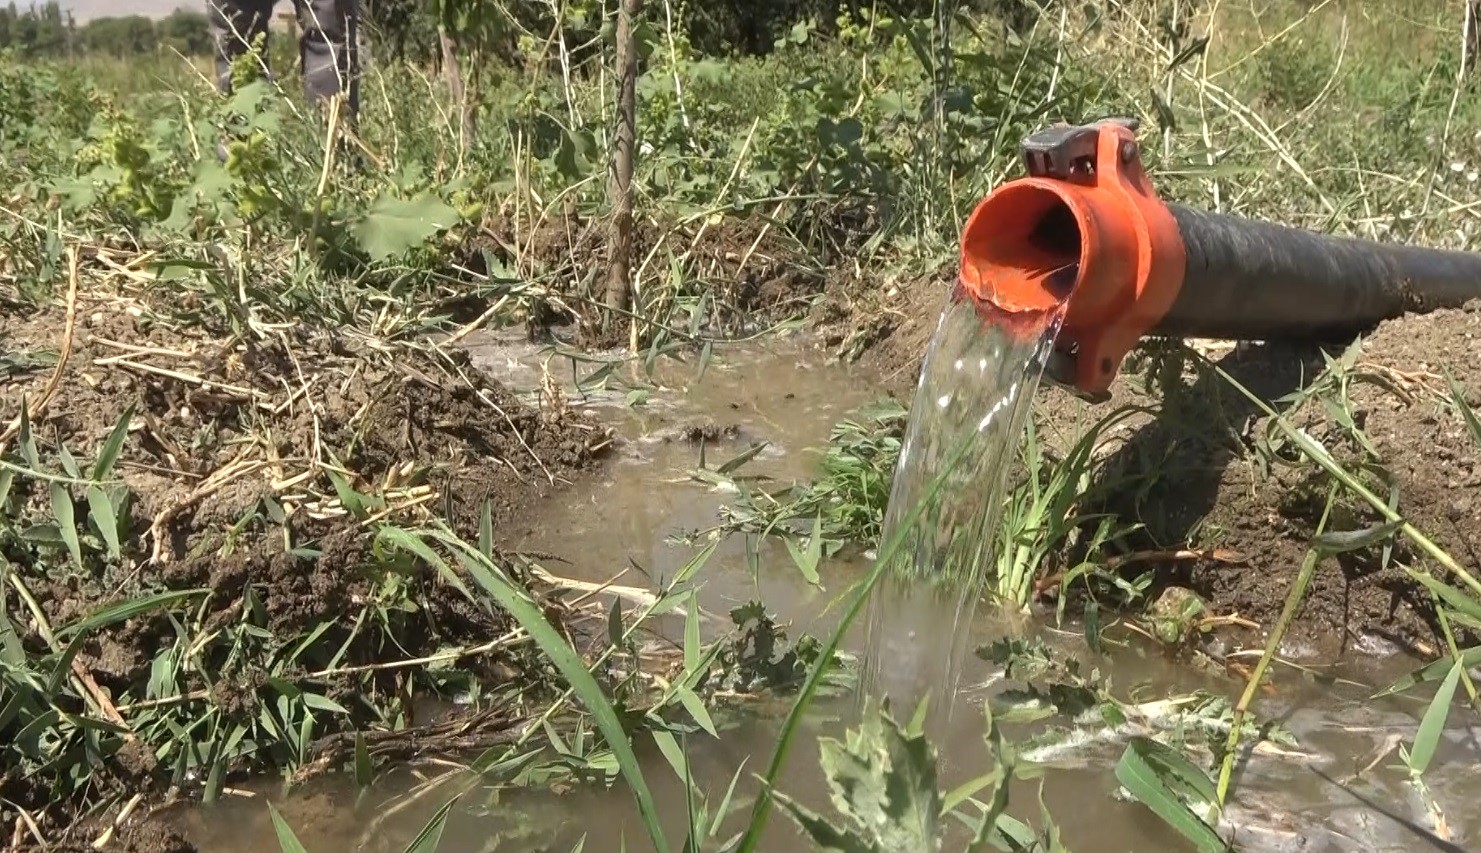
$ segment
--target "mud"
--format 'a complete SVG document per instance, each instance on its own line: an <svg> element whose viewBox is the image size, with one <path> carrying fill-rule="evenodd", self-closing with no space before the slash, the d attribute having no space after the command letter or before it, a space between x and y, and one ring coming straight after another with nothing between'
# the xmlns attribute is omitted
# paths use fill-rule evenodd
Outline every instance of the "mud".
<svg viewBox="0 0 1481 853"><path fill-rule="evenodd" d="M1137 570L1156 569L1151 598L1168 586L1184 586L1204 596L1214 614L1241 616L1266 628L1274 624L1311 542L1325 503L1325 476L1287 446L1279 452L1294 465L1265 461L1279 432L1259 410L1214 371L1187 364L1167 366L1145 357L1159 348L1155 343L1129 358L1106 404L1091 406L1052 386L1041 390L1034 415L1041 432L1062 446L1074 440L1086 425L1122 404L1157 406L1157 417L1134 415L1105 440L1103 479L1114 483L1107 509L1146 526L1144 534L1127 544L1132 549L1218 548L1219 559L1137 564ZM1474 406L1481 401L1481 305L1384 322L1365 337L1351 371L1345 414L1326 405L1331 393L1318 394L1294 411L1277 404L1291 424L1307 431L1351 469L1366 458L1392 476L1402 514L1467 568L1481 564L1481 448L1448 402L1448 373ZM1327 660L1351 650L1370 652L1404 650L1428 657L1444 644L1427 592L1403 570L1423 563L1410 543L1400 540L1386 563L1380 546L1323 559L1287 642L1289 654ZM932 277L835 288L811 317L832 350L871 369L888 392L907 403L951 275L945 270ZM1308 387L1325 368L1324 356L1340 359L1350 342L1305 346L1193 342L1194 348L1263 399L1274 402ZM1381 521L1373 509L1348 502L1335 509L1328 530L1355 530ZM1343 423L1349 419L1367 437L1376 461ZM1389 487L1380 477L1367 477L1368 485L1386 496ZM1247 633L1250 645L1264 638Z"/></svg>
<svg viewBox="0 0 1481 853"><path fill-rule="evenodd" d="M133 415L113 473L131 495L121 560L89 550L81 567L26 539L0 530L0 551L53 627L59 628L115 603L173 590L210 590L187 611L155 610L92 633L77 653L81 671L118 705L139 701L161 655L177 645L182 621L196 637L230 636L247 619L280 643L323 630L297 662L271 674L266 658L201 639L198 661L177 687L188 701L250 726L276 692L265 687L270 676L303 685L352 710L346 717L325 717L305 751L301 775L340 767L353 753L353 742L335 731L371 730L384 708L400 709L405 727L393 737L369 741L377 759L437 747L435 724L419 719L406 671L377 665L487 643L510 629L503 612L472 602L427 565L391 565L371 547L372 521L383 520L410 527L444 518L465 541L477 541L483 506L500 529L592 467L612 443L611 431L553 398L531 407L471 367L466 353L301 328L237 337L168 326L138 304L111 296L80 297L74 310L0 316L0 350L11 356L0 380L0 409L7 424L28 400L33 411L55 377L57 390L29 427L44 469L56 471L64 447L85 473L126 411ZM161 795L170 787L171 767L160 767L151 748L138 741L101 752L93 795L117 791ZM0 779L0 797L34 813L54 843L87 834L73 822L84 802L59 801L46 784L10 772ZM512 681L535 690L549 674L531 649L496 650L459 660L490 696ZM23 526L52 519L47 484L21 475L9 493L9 518ZM460 720L454 748L473 749L499 741L512 722L507 712ZM142 852L193 849L166 829L147 821L116 836L115 847ZM8 614L26 648L39 654L49 641L14 595L5 596ZM54 378L57 353L69 324L74 328L71 351ZM76 523L86 532L90 506L75 487ZM548 615L561 619L564 606L552 601ZM262 769L244 761L233 772Z"/></svg>

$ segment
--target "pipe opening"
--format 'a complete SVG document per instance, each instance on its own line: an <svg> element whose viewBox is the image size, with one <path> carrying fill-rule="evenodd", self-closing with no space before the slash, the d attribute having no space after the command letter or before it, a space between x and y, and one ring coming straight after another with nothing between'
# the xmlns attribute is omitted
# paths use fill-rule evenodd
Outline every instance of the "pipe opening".
<svg viewBox="0 0 1481 853"><path fill-rule="evenodd" d="M1057 191L1033 184L1012 184L1001 187L980 205L967 224L962 241L961 276L964 284L980 298L1008 311L1044 310L1067 301L1077 283L1081 266L1083 236L1078 215Z"/></svg>

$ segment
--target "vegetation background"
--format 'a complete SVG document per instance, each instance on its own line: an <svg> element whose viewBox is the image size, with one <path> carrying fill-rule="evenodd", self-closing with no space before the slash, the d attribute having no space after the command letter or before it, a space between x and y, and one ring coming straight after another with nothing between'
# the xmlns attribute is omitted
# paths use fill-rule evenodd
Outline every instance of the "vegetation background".
<svg viewBox="0 0 1481 853"><path fill-rule="evenodd" d="M795 571L815 584L849 551L890 551L880 524L908 410L897 401L839 424L815 479L772 494L746 487L752 448L692 475L736 495L682 572L651 587L582 588L505 545L505 526L597 475L613 434L569 401L586 390L619 388L637 406L674 364L698 377L736 341L805 327L835 356L874 365L883 389L911 386L955 262L960 225L978 199L1019 170L1018 141L1039 126L1121 113L1141 118L1145 161L1166 198L1311 229L1440 247L1473 247L1481 208L1481 121L1469 2L1136 0L1093 2L538 2L367 0L361 117L301 102L291 39L270 40L267 77L252 57L238 65L233 96L212 92L202 15L71 20L56 3L0 11L0 818L17 850L61 845L188 849L171 816L253 777L347 774L359 789L431 752L461 768L413 851L434 849L453 805L475 787L626 786L646 839L657 849L758 849L776 805L812 840L867 850L929 850L963 829L978 848L1061 850L1054 819L1007 790L1042 771L1019 753L1084 728L1134 721L1106 799L1123 789L1199 850L1218 850L1237 828L1238 761L1277 736L1254 701L1282 668L1281 636L1385 635L1422 664L1390 687L1417 709L1394 772L1420 804L1414 831L1452 841L1460 834L1425 784L1454 704L1479 705L1472 677L1481 609L1476 567L1481 385L1473 310L1392 327L1350 347L1275 349L1245 365L1202 343L1147 341L1128 365L1110 412L1046 397L1023 448L989 581L994 600L1074 627L1079 656L1134 635L1177 657L1237 617L1262 628L1248 654L1216 655L1229 691L1135 701L1063 652L1024 639L977 650L1019 687L985 724L983 775L948 789L909 713L824 744L834 815L772 786L798 742L806 707L848 673L835 637L789 636L760 601L735 608L716 630L697 603L710 553L728 533L785 538ZM690 762L736 710L778 693L795 700L745 783L710 791L694 781ZM523 327L550 349L542 386L524 397L478 374L458 345L484 327ZM638 751L656 752L683 787L661 801ZM654 642L650 628L667 616L682 623L682 643ZM459 703L451 721L425 718L428 696ZM855 614L868 587L847 587L842 608ZM279 819L284 850L300 843Z"/></svg>

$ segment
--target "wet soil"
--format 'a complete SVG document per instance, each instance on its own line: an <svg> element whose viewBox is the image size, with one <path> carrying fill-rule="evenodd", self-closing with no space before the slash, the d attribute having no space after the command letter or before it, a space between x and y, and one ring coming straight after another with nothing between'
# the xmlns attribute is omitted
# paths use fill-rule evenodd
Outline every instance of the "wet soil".
<svg viewBox="0 0 1481 853"><path fill-rule="evenodd" d="M65 476L68 453L85 476L126 413L131 417L110 476L124 549L111 558L92 529L101 523L82 484L67 487L83 539L83 564L33 535L55 519L55 496L44 480L18 475L10 489L0 553L47 621L43 624L7 589L6 612L27 650L40 655L51 641L46 635L112 604L173 591L209 591L183 609L160 608L91 632L73 668L120 726L131 721L110 707L140 703L185 630L196 657L174 685L179 706L250 726L279 693L268 681L293 683L352 710L320 718L299 774L339 768L352 753L353 742L339 732L375 729L381 712L400 715L401 734L369 741L378 761L437 748L437 732L420 727L409 678L391 662L486 644L510 629L505 614L469 597L425 564L391 560L371 541L375 521L411 527L443 519L466 541L477 542L483 509L497 529L517 521L527 508L587 472L611 445L611 431L554 398L529 406L472 367L467 353L298 327L243 336L172 326L130 299L83 294L70 312L58 308L1 316L0 431L29 403L29 448L21 431L3 443L54 476ZM194 795L170 785L171 772L144 743L105 737L91 791L59 799L49 780L10 771L0 778L0 797L34 813L51 842L94 837L101 827L71 824L84 799L111 792ZM539 685L547 673L533 652L495 649L457 661L493 695L504 685ZM212 638L237 637L246 621L275 644L313 635L292 665L266 672L269 660ZM126 826L114 843L138 851L191 850L179 837L147 821ZM514 720L481 708L459 726L457 749L495 742ZM262 759L242 759L231 771L263 770ZM560 620L564 606L551 602L548 615Z"/></svg>
<svg viewBox="0 0 1481 853"><path fill-rule="evenodd" d="M1155 406L1157 415L1134 415L1102 440L1104 507L1145 526L1144 534L1127 545L1135 549L1219 549L1217 559L1138 564L1137 570L1156 569L1153 593L1171 584L1197 591L1217 614L1240 616L1267 628L1275 622L1311 542L1326 501L1325 475L1295 453L1269 418L1205 364L1157 362L1155 341L1128 359L1107 403L1092 406L1046 383L1036 400L1035 422L1061 448L1079 437L1085 426L1122 404ZM1299 407L1281 400L1310 386L1325 369L1324 357L1341 358L1351 341L1305 346L1191 342L1190 346L1321 442L1353 471L1363 461L1379 467L1364 480L1381 496L1395 489L1400 513L1465 567L1481 566L1481 446L1448 401L1450 375L1473 406L1481 402L1481 304L1387 321L1360 338L1345 393L1315 392ZM1289 653L1330 659L1350 649L1379 652L1402 649L1428 656L1444 645L1427 593L1403 568L1425 564L1411 543L1400 540L1386 559L1381 545L1322 560L1289 638ZM832 292L812 317L836 351L859 358L894 396L906 403L941 309L951 272L937 276ZM1373 509L1347 501L1333 511L1328 530L1355 530L1381 521ZM1345 409L1327 402L1345 398Z"/></svg>

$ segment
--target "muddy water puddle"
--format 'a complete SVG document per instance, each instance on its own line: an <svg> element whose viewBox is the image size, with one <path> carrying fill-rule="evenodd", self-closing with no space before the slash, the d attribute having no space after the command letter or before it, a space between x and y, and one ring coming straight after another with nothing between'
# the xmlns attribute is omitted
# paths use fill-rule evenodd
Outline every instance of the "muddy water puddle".
<svg viewBox="0 0 1481 853"><path fill-rule="evenodd" d="M658 362L651 381L640 372L614 370L606 386L575 390L571 379L602 368L589 362L575 366L513 336L488 335L467 342L477 364L505 383L535 396L546 378L563 386L566 405L594 407L624 438L617 458L590 484L574 488L523 526L502 532L506 546L546 555L540 562L550 572L577 580L657 590L698 550L673 540L718 525L720 508L735 496L689 476L703 459L712 467L762 441L768 446L740 471L779 487L811 475L834 424L879 396L868 382L795 342L735 345L718 351L700 378L698 362ZM1261 751L1241 762L1232 819L1242 849L1276 851L1465 850L1481 831L1481 784L1471 772L1481 755L1468 715L1459 709L1426 777L1431 803L1406 782L1395 746L1409 741L1425 708L1420 700L1365 698L1414 664L1368 660L1325 673L1359 684L1319 682L1277 665L1277 693L1260 698L1259 711L1294 734L1297 746ZM284 795L272 784L258 784L183 816L182 827L203 850L243 853L280 850L264 801L273 800L309 851L401 851L456 788L471 786L451 814L440 849L455 853L496 850L569 851L584 836L584 850L648 849L630 795L620 783L611 790L499 791L476 787L457 766L427 763L382 776L368 793L358 794L348 779L327 779ZM1124 739L1082 740L1037 757L1050 763L1042 794L1070 850L1139 851L1191 849L1143 806L1118 800L1114 770ZM722 618L729 608L757 598L794 631L826 631L837 617L835 601L867 566L858 561L825 564L821 590L804 581L783 544L737 536L722 542L706 565L699 603ZM722 737L690 741L691 771L714 806L739 768L744 781L766 769L784 706L722 723ZM1111 673L1120 693L1141 684L1147 700L1201 689L1233 695L1238 686L1171 663L1142 648L1113 649L1093 659L1078 636L1038 629L1051 645ZM818 735L838 735L852 700L818 702L813 719L797 740L780 788L811 808L829 812L828 791L816 761ZM980 712L955 714L939 751L943 791L980 774L986 761ZM649 741L638 745L671 839L680 839L686 821L684 787ZM775 809L763 851L809 851L784 814ZM969 658L964 703L975 704L993 688L994 667ZM1021 622L978 616L973 646L1028 629ZM1038 818L1039 783L1022 783L1013 788L1013 813L1026 820ZM737 786L738 813L717 835L722 840L744 825L754 784ZM1428 842L1415 828L1430 829L1444 825L1452 847Z"/></svg>
<svg viewBox="0 0 1481 853"><path fill-rule="evenodd" d="M675 544L686 536L703 538L721 522L721 507L735 498L734 491L692 477L701 464L713 469L761 444L759 452L733 473L753 488L778 490L813 475L832 426L855 410L876 400L879 393L842 366L828 364L803 343L782 341L732 345L702 366L698 359L659 360L650 379L635 364L615 373L606 387L577 392L569 360L546 355L538 345L491 336L470 345L475 363L511 387L536 388L545 374L562 383L568 405L591 407L623 437L617 458L597 481L570 493L519 530L511 547L561 558L545 564L551 572L582 581L659 589L701 549ZM706 563L701 606L719 616L752 599L764 601L780 620L794 623L799 630L816 630L815 618L864 566L842 565L821 589L809 585L794 567L786 546L775 539L735 535L720 542ZM585 376L601 368L579 365L574 375Z"/></svg>

